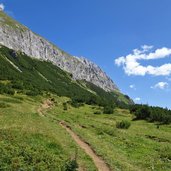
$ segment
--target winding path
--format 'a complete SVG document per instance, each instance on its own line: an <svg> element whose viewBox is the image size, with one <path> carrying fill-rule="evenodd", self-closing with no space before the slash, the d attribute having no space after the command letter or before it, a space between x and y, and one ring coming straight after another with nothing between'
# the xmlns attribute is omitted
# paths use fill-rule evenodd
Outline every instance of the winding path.
<svg viewBox="0 0 171 171"><path fill-rule="evenodd" d="M37 110L37 112L40 114L38 115L45 116L43 112L47 109L51 108L53 106L53 102L49 99L45 99L47 100L43 101Z"/></svg>
<svg viewBox="0 0 171 171"><path fill-rule="evenodd" d="M111 170L102 158L97 155L90 146L91 145L89 145L84 141L75 133L72 130L64 121L61 121L60 124L71 136L73 139L79 146L81 148L84 150L86 154L90 156L90 159L91 157L93 161L98 170L99 171L111 171ZM48 99L44 101L38 109L38 111L37 109L38 113L42 116L46 116L43 113L43 111L53 106L53 102L50 100Z"/></svg>
<svg viewBox="0 0 171 171"><path fill-rule="evenodd" d="M70 127L63 121L59 123L61 124L60 125L70 134L73 139L86 153L86 154L90 156L94 162L95 165L99 171L111 171L110 169L102 158L98 156L88 144L81 139L78 135L74 133Z"/></svg>

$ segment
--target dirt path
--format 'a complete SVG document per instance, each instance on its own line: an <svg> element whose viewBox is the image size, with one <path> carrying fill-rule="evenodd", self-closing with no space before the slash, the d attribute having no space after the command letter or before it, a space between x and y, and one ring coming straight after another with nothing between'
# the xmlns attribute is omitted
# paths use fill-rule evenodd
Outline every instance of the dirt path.
<svg viewBox="0 0 171 171"><path fill-rule="evenodd" d="M60 121L60 125L64 128L66 129L66 130L71 136L78 145L91 157L94 162L94 163L99 171L111 171L110 169L102 158L97 155L96 154L90 146L85 142L76 134L72 131L72 130L69 126L68 127L66 123L62 121L61 123Z"/></svg>
<svg viewBox="0 0 171 171"><path fill-rule="evenodd" d="M53 106L53 102L51 100L47 99L48 100L45 100L37 110L38 113L42 116L44 116L43 111L45 111L47 109L51 108Z"/></svg>

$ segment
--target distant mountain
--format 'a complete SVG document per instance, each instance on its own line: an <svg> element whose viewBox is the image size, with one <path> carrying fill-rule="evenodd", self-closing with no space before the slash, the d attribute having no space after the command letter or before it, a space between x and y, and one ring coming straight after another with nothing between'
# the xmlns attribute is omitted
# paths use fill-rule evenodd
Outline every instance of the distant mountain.
<svg viewBox="0 0 171 171"><path fill-rule="evenodd" d="M68 72L72 74L73 79L78 80L85 80L92 83L106 91L115 91L115 90L119 91L117 87L113 82L106 74L106 73L101 70L97 65L84 58L80 58L70 55L54 45L45 39L29 30L29 29L11 18L4 13L5 12L0 11L0 43L5 46L14 50L23 52L29 56L36 58L41 60L50 61L55 65Z"/></svg>

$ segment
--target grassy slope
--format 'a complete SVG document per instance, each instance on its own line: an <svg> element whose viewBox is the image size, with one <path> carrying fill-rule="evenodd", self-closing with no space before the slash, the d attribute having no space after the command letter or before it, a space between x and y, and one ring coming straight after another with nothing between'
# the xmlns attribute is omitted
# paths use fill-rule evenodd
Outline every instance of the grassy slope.
<svg viewBox="0 0 171 171"><path fill-rule="evenodd" d="M81 149L79 149L65 130L58 125L59 121L64 120L69 124L76 133L91 145L100 156L115 170L121 170L125 171L130 170L145 170L166 171L171 169L171 152L169 151L171 148L171 125L162 125L158 130L154 123L150 123L143 121L132 121L132 116L125 110L117 109L114 114L110 115L103 114L99 115L95 115L93 112L101 109L99 107L86 105L79 108L74 108L69 105L67 106L68 110L63 110L63 102L68 101L68 98L53 96L55 98L56 104L53 108L45 112L45 117L43 117L36 112L42 100L48 97L30 97L23 95L8 96L0 95L0 104L4 103L10 105L5 108L0 108L0 158L1 168L6 166L8 171L10 167L15 168L35 168L38 170L48 170L59 167L64 164L66 160L71 158L75 155L76 147L78 148L78 159L80 165L90 171L95 170L95 167L91 160ZM116 121L120 121L126 119L131 121L131 126L128 130L115 129ZM28 160L28 156L33 157L34 158ZM49 161L50 165L47 164Z"/></svg>
<svg viewBox="0 0 171 171"><path fill-rule="evenodd" d="M147 170L164 171L171 170L171 131L171 125L162 125L158 130L154 123L150 123L143 121L132 121L132 116L125 110L117 109L113 115L97 115L93 114L97 109L91 106L86 105L78 109L74 108L71 108L67 111L63 111L59 106L53 111L50 112L52 116L57 118L63 120L67 121L74 131L76 132L92 146L98 154L102 156L111 167L115 170L135 170L133 171L142 170ZM115 127L117 121L120 121L124 119L128 119L131 123L131 127L127 130L120 130Z"/></svg>
<svg viewBox="0 0 171 171"><path fill-rule="evenodd" d="M26 170L61 170L61 167L67 162L65 161L74 157L77 147L79 151L78 158L79 164L84 168L89 168L92 170L96 170L94 165L87 155L85 155L82 150L79 149L68 134L59 125L56 121L54 122L48 118L40 116L37 112L37 110L43 98L41 97L30 98L24 95L16 95L12 97L8 96L0 95L0 104L4 103L9 106L5 108L0 108L0 170L17 170L22 168Z"/></svg>
<svg viewBox="0 0 171 171"><path fill-rule="evenodd" d="M118 97L127 103L129 102L129 99L122 95L118 94L110 94L91 84L85 83L86 86L71 80L70 75L50 63L34 60L20 53L15 53L7 48L2 47L0 53L0 84L12 89L13 82L17 82L24 87L22 90L13 89L18 92L13 96L0 95L0 128L0 162L1 170L10 170L11 168L23 168L41 170L53 170L60 167L64 164L66 160L73 157L75 153L76 144L72 140L68 134L56 122L63 119L68 122L74 130L94 148L98 154L102 156L105 160L113 169L118 170L171 170L171 133L171 129L170 125L164 125L157 129L155 124L142 121L131 121L132 117L126 110L116 110L113 115L97 115L93 114L95 111L102 110L98 107L94 107L86 105L80 108L73 108L69 105L67 110L63 111L63 103L67 98L60 97L55 96L58 103L52 110L47 112L47 117L38 116L37 109L44 97L30 97L18 93L34 90L52 92L62 96L67 96L71 98L76 96L84 99L91 97L97 97L104 101L115 101ZM85 155L83 151L79 149L79 163L88 170L96 170L91 160ZM120 130L115 128L116 121L127 118L132 124L128 130ZM5 59L6 57L24 72L21 73ZM6 108L1 108L6 104Z"/></svg>
<svg viewBox="0 0 171 171"><path fill-rule="evenodd" d="M64 165L66 160L72 158L75 154L75 149L78 148L69 135L57 123L58 120L66 120L72 128L95 149L98 154L102 156L111 167L116 170L159 170L164 171L171 170L171 125L164 125L157 129L155 124L142 121L131 121L132 116L126 111L120 110L116 110L113 115L96 115L92 114L99 109L95 109L90 106L86 105L80 108L73 108L69 106L67 111L64 111L62 103L66 98L55 97L58 102L56 107L46 113L46 117L42 117L37 113L37 109L44 97L28 97L24 95L17 95L13 96L0 95L0 106L6 105L6 108L0 108L0 170L16 170L20 168L32 170L60 170L61 166ZM73 97L79 88L80 94L85 93L91 95L84 89L80 88L79 84L72 82L68 73L63 72L58 68L49 63L32 60L24 55L18 54L17 58L11 56L9 48L2 48L0 58L1 62L0 69L0 73L1 83L5 85L10 85L12 80L19 81L23 80L23 84L28 85L28 90L37 88L38 87L42 90L50 90L58 94ZM80 148L78 151L78 160L80 165L90 171L96 170L92 162ZM28 29L10 18L2 12L0 12L1 24L6 24L17 30L19 25L21 32ZM116 122L126 118L132 122L131 127L127 130L120 130L115 128ZM102 94L107 100L107 96L110 100L112 97L93 85L86 85L93 94ZM24 72L21 74L1 56L4 55ZM129 99L125 98L122 94L118 94L120 100L129 103Z"/></svg>

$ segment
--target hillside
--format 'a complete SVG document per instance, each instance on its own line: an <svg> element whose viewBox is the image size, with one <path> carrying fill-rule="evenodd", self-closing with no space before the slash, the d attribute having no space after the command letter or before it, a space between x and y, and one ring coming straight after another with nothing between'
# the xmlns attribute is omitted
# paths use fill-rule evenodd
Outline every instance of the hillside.
<svg viewBox="0 0 171 171"><path fill-rule="evenodd" d="M85 80L92 83L106 91L111 91L118 90L117 86L113 83L113 82L100 67L88 60L84 58L81 58L75 57L65 52L45 39L38 35L34 33L26 27L11 18L4 13L5 12L0 11L0 43L5 46L9 48L13 49L17 51L21 51L33 58L34 58L46 61L50 61L55 65L68 72L71 73L74 80Z"/></svg>
<svg viewBox="0 0 171 171"><path fill-rule="evenodd" d="M40 36L34 33L30 30L10 17L0 10L0 171L171 171L171 110L164 108L146 105L147 104L134 104L133 100L127 95L123 94L116 85L106 74L100 67L85 58L81 58L70 55Z"/></svg>
<svg viewBox="0 0 171 171"><path fill-rule="evenodd" d="M171 150L170 133L171 129L170 125L151 123L147 121L139 120L134 120L135 115L130 113L128 109L121 109L115 106L126 107L133 102L128 97L118 92L107 92L91 83L84 81L73 81L70 74L62 70L49 62L32 59L23 53L12 50L1 45L0 50L0 118L0 170L41 170L74 171L78 165L79 170L92 171L98 170L98 163L95 162L91 154L95 155L96 161L100 160L108 169L113 170L133 171L144 170L169 171L171 168ZM125 121L130 124L130 129L122 129L117 126L119 122ZM112 106L113 114L107 114L104 109ZM93 150L90 154L78 143L85 144L89 151ZM79 142L74 139L76 135ZM73 132L67 132L68 129Z"/></svg>
<svg viewBox="0 0 171 171"><path fill-rule="evenodd" d="M132 103L129 97L125 96L118 92L107 92L93 84L88 82L82 81L76 81L72 80L71 74L65 72L50 62L42 61L28 57L28 56L22 53L11 50L1 45L0 50L0 77L1 83L0 81L1 90L0 88L1 93L10 93L14 94L15 92L22 93L29 95L38 95L50 92L56 94L60 96L66 96L71 98L73 103L81 104L82 103L93 104L97 104L103 106L111 106L116 105L125 106Z"/></svg>
<svg viewBox="0 0 171 171"><path fill-rule="evenodd" d="M93 149L97 156L101 156L101 159L106 162L108 167L112 170L134 171L141 170L169 171L171 168L170 156L171 158L171 148L170 135L171 127L168 125L161 125L159 130L154 123L149 123L145 121L132 121L132 117L127 110L115 109L114 114L113 115L105 114L94 114L102 109L95 105L85 105L76 109L67 103L69 99L65 97L60 97L55 95L51 95L31 97L21 94L17 94L13 96L5 95L0 95L0 152L0 170L38 170L42 171L47 170L67 171L74 166L75 157L80 170L93 171L97 170L93 161L79 146L72 138L68 132L60 124L61 120L64 123ZM128 129L120 129L116 128L116 123L122 120L126 120L131 123L131 127ZM53 99L53 100L49 108L43 107L43 104L46 99ZM64 104L68 104L65 109ZM37 109L42 108L41 112Z"/></svg>

